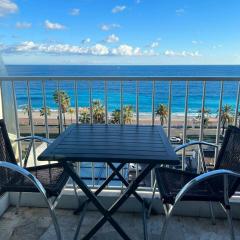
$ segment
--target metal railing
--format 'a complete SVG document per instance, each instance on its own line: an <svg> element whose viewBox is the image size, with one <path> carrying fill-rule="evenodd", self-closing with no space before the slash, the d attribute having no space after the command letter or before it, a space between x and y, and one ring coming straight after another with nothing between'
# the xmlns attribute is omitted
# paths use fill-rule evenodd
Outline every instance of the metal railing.
<svg viewBox="0 0 240 240"><path fill-rule="evenodd" d="M35 82L40 86L39 91L42 98L42 105L45 110L47 109L47 99L46 86L48 82L56 82L56 91L64 90L61 86L61 82L68 82L72 84L72 89L74 102L75 116L75 122L79 124L79 108L82 107L79 101L80 92L79 87L80 82L88 82L88 97L90 116L90 124L93 124L93 89L95 81L101 82L103 86L103 100L105 119L104 124L110 124L109 115L109 106L110 102L109 97L111 83L115 82L119 83L119 94L120 124L124 124L124 104L126 96L124 90L124 83L127 82L132 85L136 90L130 94L135 94L134 124L138 125L141 124L141 113L140 104L141 98L140 87L142 82L148 82L151 86L151 102L150 119L149 124L160 124L156 122L156 91L159 83L163 84L168 90L166 102L168 114L165 126L166 132L170 139L173 129L173 120L172 122L173 111L172 106L174 98L174 84L180 82L184 88L183 122L179 132L181 133L183 145L187 142L188 134L189 103L191 103L189 98L190 94L190 84L200 83L202 85L201 94L200 113L199 128L195 129L198 134L199 140L203 140L204 136L205 123L204 118L204 111L206 108L207 83L215 82L220 85L219 96L214 98L218 100L218 111L216 128L215 135L215 143L220 145L221 118L224 96L225 83L228 85L228 92L232 84L237 87L231 90L236 95L234 104L232 107L233 125L237 125L238 121L239 107L240 81L240 77L153 77L148 77L100 76L86 77L58 76L54 77L36 76L32 77L28 76L14 76L12 77L0 77L1 82L5 81L12 82L12 90L16 130L17 137L21 137L21 131L19 117L18 91L16 91L16 84L19 82L26 84L26 93L30 131L31 136L35 134L35 127L33 119L32 93L31 88L31 83ZM59 129L60 133L64 130L64 126L61 103L58 106L58 115ZM50 138L49 121L49 117L45 112L44 117L45 137ZM95 170L97 169L93 162L91 169L92 186L95 186ZM33 156L36 165L36 146L34 143L33 148ZM22 158L22 147L19 142L18 146L20 159ZM108 167L104 164L106 178L110 173ZM184 159L186 153L184 149L182 156L183 162L182 166L184 169ZM138 174L139 166L136 166L136 174ZM78 165L79 173L81 170L81 164ZM3 113L7 111L7 109L3 109ZM58 102L62 100L59 97Z"/></svg>

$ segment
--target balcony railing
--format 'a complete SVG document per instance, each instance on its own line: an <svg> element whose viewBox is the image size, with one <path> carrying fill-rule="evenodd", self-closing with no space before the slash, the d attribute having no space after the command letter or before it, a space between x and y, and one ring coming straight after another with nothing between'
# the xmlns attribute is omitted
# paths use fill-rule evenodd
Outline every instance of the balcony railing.
<svg viewBox="0 0 240 240"><path fill-rule="evenodd" d="M240 84L240 77L123 77L64 77L35 77L18 77L0 77L1 83L7 82L11 84L12 102L14 109L15 123L16 133L17 137L28 134L33 135L41 134L47 137L53 138L63 131L70 122L65 123L61 104L56 104L56 108L58 118L54 124L49 122L49 117L46 111L52 98L49 94L55 90L60 91L71 92L70 96L75 110L71 122L77 123L81 123L79 120L81 107L87 107L89 114L89 124L94 124L93 100L98 99L102 101L104 112L104 122L101 124L113 124L110 119L115 103L115 107L120 109L119 124L161 124L156 118L156 110L159 104L163 102L167 109L167 120L163 126L169 138L175 135L180 136L183 144L187 142L188 138L197 138L201 140L205 139L204 132L204 128L211 132L211 141L221 145L222 109L224 103L231 105L231 117L233 118L232 125L238 125ZM103 170L104 165L91 163L91 166L86 166L79 165L79 173L84 166L86 172L90 171L87 181L93 186L100 183L102 179L110 174L109 170L106 165ZM205 120L205 111L209 106L214 108L214 112L216 119L216 123L211 126L207 126ZM124 109L125 105L129 105L133 106L133 114L131 123L125 123L124 118ZM35 119L34 112L37 107L37 101L45 111L42 118L43 124L39 124ZM25 100L27 112L28 123L23 123L19 116L19 108ZM198 109L198 125L194 127L189 125L189 117L197 114ZM176 119L176 106L178 106L182 114L181 119L177 124L172 120L174 115ZM37 154L36 149L36 144L33 144L33 153L34 163L36 163ZM22 147L19 142L18 148L19 152L20 164L22 157ZM146 117L143 112L142 108L147 109L149 116L148 121L144 120ZM3 93L2 101L8 101ZM58 96L56 102L60 103L62 99ZM185 150L182 154L182 160L186 155ZM9 109L3 109L4 116ZM138 174L139 166L136 166L136 174ZM128 174L127 168L125 171L124 175ZM123 187L116 184L114 187ZM183 160L182 167L185 167ZM193 132L188 135L188 131Z"/></svg>

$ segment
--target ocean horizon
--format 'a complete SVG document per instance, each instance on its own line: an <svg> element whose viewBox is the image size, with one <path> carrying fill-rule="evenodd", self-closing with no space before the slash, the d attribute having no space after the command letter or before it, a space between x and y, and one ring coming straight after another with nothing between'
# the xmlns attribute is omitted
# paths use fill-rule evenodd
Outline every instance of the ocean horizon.
<svg viewBox="0 0 240 240"><path fill-rule="evenodd" d="M139 65L135 66L131 65L115 65L111 66L107 65L7 65L6 68L9 76L67 76L84 76L177 76L208 76L225 77L240 76L240 65L163 65L159 66L155 65ZM145 81L139 83L139 106L140 116L144 117L150 114L152 109L152 83ZM176 82L172 82L172 113L176 115L183 115L185 104L185 89L186 81ZM216 114L218 109L220 89L220 82L207 82L206 89L205 108L210 110L212 115ZM189 87L189 98L188 113L194 116L201 107L202 93L202 82L190 82ZM108 81L108 111L110 112L120 107L120 82ZM30 91L33 110L38 111L43 105L42 89L40 81L32 81L30 84ZM232 105L235 109L238 82L225 82L224 86L223 105L226 104ZM124 105L132 105L135 110L136 102L136 84L133 82L123 82L123 99ZM162 104L168 105L168 91L169 87L168 82L156 82L155 106ZM78 103L79 107L89 107L89 81L82 81L78 83ZM21 110L24 105L27 105L26 82L15 82L18 110ZM46 81L46 96L47 106L54 111L57 110L57 106L54 102L53 98L53 94L57 87L57 81ZM93 100L100 99L104 104L104 82L95 80L92 85L93 90L92 95ZM59 88L67 92L71 99L71 106L75 107L74 90L74 81L62 81Z"/></svg>

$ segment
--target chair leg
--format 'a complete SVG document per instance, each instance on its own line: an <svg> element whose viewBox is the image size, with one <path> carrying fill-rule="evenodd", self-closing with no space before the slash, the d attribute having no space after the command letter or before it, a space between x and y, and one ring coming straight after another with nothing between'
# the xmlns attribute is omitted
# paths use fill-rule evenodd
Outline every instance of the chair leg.
<svg viewBox="0 0 240 240"><path fill-rule="evenodd" d="M216 225L216 221L214 213L213 205L211 201L210 200L209 205L211 215L211 219L212 225Z"/></svg>
<svg viewBox="0 0 240 240"><path fill-rule="evenodd" d="M162 229L160 237L160 240L164 240L166 235L168 225L170 221L171 213L171 209L166 216Z"/></svg>
<svg viewBox="0 0 240 240"><path fill-rule="evenodd" d="M162 231L160 236L160 240L164 240L167 232L167 228L170 221L171 215L172 217L173 210L176 205L172 205L169 209L167 213L166 212L166 217L164 222L163 224ZM166 208L167 210L167 207Z"/></svg>
<svg viewBox="0 0 240 240"><path fill-rule="evenodd" d="M148 229L147 225L146 212L145 202L143 201L145 201L143 198L142 208L143 214L142 219L143 217L142 221L143 219L143 226L144 240L148 240Z"/></svg>
<svg viewBox="0 0 240 240"><path fill-rule="evenodd" d="M235 240L235 235L232 221L232 217L230 205L226 206L221 203L220 204L220 205L226 214L227 216L228 226L229 224L230 238L231 240Z"/></svg>
<svg viewBox="0 0 240 240"><path fill-rule="evenodd" d="M73 180L73 186L76 199L78 203L78 209L80 207L81 203L80 199L77 193L77 187L75 182Z"/></svg>
<svg viewBox="0 0 240 240"><path fill-rule="evenodd" d="M19 210L21 202L22 192L19 192L18 199L17 203L16 208L15 214L17 215L19 212Z"/></svg>
<svg viewBox="0 0 240 240"><path fill-rule="evenodd" d="M48 199L45 199L47 204L48 209L50 213L54 226L56 232L57 238L58 240L62 240L60 228L58 223L54 208L53 207L51 203Z"/></svg>
<svg viewBox="0 0 240 240"><path fill-rule="evenodd" d="M153 204L153 201L155 196L157 185L156 179L155 179L153 188L153 192L150 204L148 210L147 218L148 217L149 218L150 217Z"/></svg>
<svg viewBox="0 0 240 240"><path fill-rule="evenodd" d="M225 211L226 213L229 226L230 234L230 238L231 240L235 240L234 227L233 229L232 216L230 207L229 205L226 209L225 207L226 211Z"/></svg>

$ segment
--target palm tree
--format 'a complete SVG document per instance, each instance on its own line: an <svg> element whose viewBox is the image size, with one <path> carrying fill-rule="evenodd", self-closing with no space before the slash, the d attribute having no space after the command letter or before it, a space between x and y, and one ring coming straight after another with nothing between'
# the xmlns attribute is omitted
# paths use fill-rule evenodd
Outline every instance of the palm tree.
<svg viewBox="0 0 240 240"><path fill-rule="evenodd" d="M230 105L226 104L222 107L221 112L220 120L222 125L222 135L224 135L225 129L227 125L232 123L234 119L233 115L234 115L233 111L233 107Z"/></svg>
<svg viewBox="0 0 240 240"><path fill-rule="evenodd" d="M55 103L57 103L61 108L62 113L63 115L64 121L64 125L66 125L66 119L65 115L67 111L71 104L70 102L70 98L68 94L65 91L61 90L56 90L53 95L53 96Z"/></svg>
<svg viewBox="0 0 240 240"><path fill-rule="evenodd" d="M203 112L203 125L205 129L208 125L209 121L209 115L211 114L211 110L209 109L205 109L204 107ZM201 120L202 116L202 109L199 109L197 113L198 113L197 117L196 118L200 120Z"/></svg>
<svg viewBox="0 0 240 240"><path fill-rule="evenodd" d="M168 113L168 109L166 105L162 104L161 104L157 107L156 111L156 115L159 116L160 120L160 124L163 126L165 121L167 121Z"/></svg>
<svg viewBox="0 0 240 240"><path fill-rule="evenodd" d="M123 115L124 119L124 124L130 124L132 123L133 113L133 107L130 105L128 105L124 107L123 109L124 117Z"/></svg>
<svg viewBox="0 0 240 240"><path fill-rule="evenodd" d="M123 107L123 124L128 124L132 122L133 114L133 107L131 105L127 105ZM120 124L121 113L120 109L116 109L112 112L111 117L111 122L114 124Z"/></svg>
<svg viewBox="0 0 240 240"><path fill-rule="evenodd" d="M72 116L75 112L74 108L69 108L68 111L71 117L71 124L72 122Z"/></svg>
<svg viewBox="0 0 240 240"><path fill-rule="evenodd" d="M104 123L105 121L105 110L104 106L101 102L100 100L93 100L92 105L92 111L93 123ZM86 108L81 108L80 110L80 114L79 121L82 123L89 123L90 121L90 108L88 107Z"/></svg>
<svg viewBox="0 0 240 240"><path fill-rule="evenodd" d="M79 115L79 122L85 124L90 122L90 112L89 108L85 108L87 107L83 108L80 108Z"/></svg>
<svg viewBox="0 0 240 240"><path fill-rule="evenodd" d="M45 116L45 114L48 116L52 115L51 114L51 109L48 107L44 108L46 107L42 107L40 110L40 116Z"/></svg>
<svg viewBox="0 0 240 240"><path fill-rule="evenodd" d="M120 117L121 111L118 109L116 109L112 112L111 117L111 122L114 124L120 124Z"/></svg>
<svg viewBox="0 0 240 240"><path fill-rule="evenodd" d="M92 102L93 118L93 122L96 123L104 123L105 119L105 109L103 105L100 100L95 100Z"/></svg>
<svg viewBox="0 0 240 240"><path fill-rule="evenodd" d="M26 104L27 105L23 105L22 108L24 114L27 114L28 118L28 125L30 125L30 110L28 105Z"/></svg>

